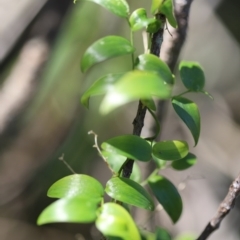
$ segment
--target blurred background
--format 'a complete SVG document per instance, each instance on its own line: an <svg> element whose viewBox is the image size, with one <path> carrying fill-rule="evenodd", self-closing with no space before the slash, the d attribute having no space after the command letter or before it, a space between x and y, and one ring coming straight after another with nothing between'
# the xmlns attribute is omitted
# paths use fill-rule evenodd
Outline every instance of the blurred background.
<svg viewBox="0 0 240 240"><path fill-rule="evenodd" d="M128 134L132 132L132 121L136 114L137 103L133 103L102 117L98 111L100 97L90 99L90 111L80 105L80 96L89 85L101 75L110 72L128 71L131 60L129 55L105 62L83 75L80 71L80 59L87 47L96 40L107 35L121 35L128 38L129 32L126 22L93 3L79 0L75 5L70 0L43 0L39 1L23 0L0 0L0 215L0 240L27 240L34 239L83 240L100 239L94 226L77 224L54 224L37 227L36 220L42 209L54 200L46 198L46 191L54 181L71 173L59 159L64 153L64 158L76 172L95 175L104 185L111 175L93 147L93 137L88 135L88 130L94 130L99 136L99 143L118 134ZM191 232L198 235L216 212L219 204L227 193L230 184L240 171L240 31L239 27L240 17L240 2L236 0L194 0L191 9L188 35L179 59L198 61L204 67L206 78L206 88L214 97L214 101L203 95L189 94L188 97L198 103L201 114L201 134L198 146L190 150L198 156L198 164L191 169L180 172L167 169L160 172L177 185L183 198L184 208L183 215L177 224L173 226L167 215L160 210L151 215L146 211L137 212L137 223L146 230L153 231L157 225L167 228L174 236L184 232ZM183 139L189 142L190 147L194 145L188 130L174 112L169 104L161 112L161 139ZM213 240L222 239L235 240L240 239L240 203L237 202L235 208L223 222L220 229L209 238ZM128 0L132 10L142 7L149 9L149 2L142 0ZM134 39L139 54L143 51L141 33L136 33ZM143 136L148 136L152 121L147 116ZM177 82L174 92L179 93L183 88L176 69ZM148 174L149 164L141 164L141 168Z"/></svg>

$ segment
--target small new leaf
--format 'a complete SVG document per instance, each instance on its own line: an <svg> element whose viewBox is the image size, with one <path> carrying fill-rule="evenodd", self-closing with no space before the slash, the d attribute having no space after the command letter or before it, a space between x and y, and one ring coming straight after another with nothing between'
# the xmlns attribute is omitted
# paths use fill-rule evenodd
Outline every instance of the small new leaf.
<svg viewBox="0 0 240 240"><path fill-rule="evenodd" d="M94 2L100 5L114 14L120 17L127 18L129 14L129 6L126 0L87 0L93 2Z"/></svg>
<svg viewBox="0 0 240 240"><path fill-rule="evenodd" d="M174 223L176 223L180 217L182 212L182 202L181 197L178 192L175 186L167 179L162 176L154 175L148 179L148 183L150 187L158 201L162 206L168 214Z"/></svg>
<svg viewBox="0 0 240 240"><path fill-rule="evenodd" d="M102 38L93 43L85 52L82 59L81 64L81 68L82 72L86 71L91 67L96 64L111 58L123 55L129 54L134 52L134 49L130 42L126 39L118 36L108 36L103 38Z"/></svg>
<svg viewBox="0 0 240 240"><path fill-rule="evenodd" d="M172 104L174 109L178 115L186 125L189 129L191 132L195 142L195 147L197 144L199 139L200 133L200 114L198 108L198 107L195 103L190 100L186 98L180 97L173 97L172 100Z"/></svg>
<svg viewBox="0 0 240 240"><path fill-rule="evenodd" d="M165 0L160 6L159 12L165 15L168 21L172 27L177 28L177 23L176 19L174 15L173 0Z"/></svg>
<svg viewBox="0 0 240 240"><path fill-rule="evenodd" d="M195 62L182 61L179 66L180 73L181 79L184 85L188 90L198 92L204 92L203 90L205 83L205 78L203 70L199 63Z"/></svg>

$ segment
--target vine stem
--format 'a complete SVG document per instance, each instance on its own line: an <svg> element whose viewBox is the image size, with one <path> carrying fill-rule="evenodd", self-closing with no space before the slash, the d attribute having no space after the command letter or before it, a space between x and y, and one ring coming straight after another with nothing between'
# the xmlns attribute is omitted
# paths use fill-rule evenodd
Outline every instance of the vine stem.
<svg viewBox="0 0 240 240"><path fill-rule="evenodd" d="M162 45L163 39L164 27L166 22L166 18L165 15L161 14L156 14L155 17L160 20L162 24L159 30L152 35L151 42L151 46L150 53L158 57L160 56L160 50ZM133 121L133 135L135 135L140 136L141 134L142 129L144 125L144 121L147 109L147 107L143 105L144 104L140 101L139 101L137 113L135 118ZM134 160L128 158L125 162L122 168L122 176L128 178L130 178L132 172L134 161Z"/></svg>
<svg viewBox="0 0 240 240"><path fill-rule="evenodd" d="M64 152L58 159L63 162L66 166L73 174L77 174L73 169L64 159Z"/></svg>
<svg viewBox="0 0 240 240"><path fill-rule="evenodd" d="M97 140L98 136L95 132L91 130L91 131L88 132L89 136L90 134L94 135L94 143L96 143L92 146L96 148L99 154L103 160L106 164L109 169L112 173L114 175L116 175L115 171L113 170L107 161L107 158L103 156L103 155L98 145L98 141Z"/></svg>

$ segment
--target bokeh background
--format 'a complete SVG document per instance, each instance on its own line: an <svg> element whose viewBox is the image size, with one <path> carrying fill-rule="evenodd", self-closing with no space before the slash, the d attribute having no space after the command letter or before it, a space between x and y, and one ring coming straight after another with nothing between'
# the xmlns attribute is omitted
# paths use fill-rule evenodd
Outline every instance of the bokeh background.
<svg viewBox="0 0 240 240"><path fill-rule="evenodd" d="M128 134L132 132L132 121L136 113L137 103L133 103L119 109L106 116L101 116L98 111L100 97L91 99L89 111L80 105L80 96L91 83L104 73L128 70L131 60L129 56L120 57L104 63L99 67L94 67L86 74L80 73L80 59L87 47L102 36L115 35L129 36L128 23L91 2L79 1L74 5L70 0L43 0L39 1L23 0L0 0L0 240L56 239L61 240L84 240L99 239L99 235L94 226L77 224L53 224L40 227L36 226L37 217L44 207L54 200L46 198L47 188L56 180L71 173L58 158L63 154L66 161L79 173L92 174L104 184L111 175L93 147L93 137L88 135L88 130L94 130L99 136L99 142L119 134ZM198 235L216 212L219 204L226 194L230 184L240 171L240 31L239 27L240 17L240 2L236 0L195 0L192 5L189 22L189 32L179 59L198 61L204 67L206 78L206 88L214 97L214 101L203 95L187 95L198 103L202 117L201 136L198 146L190 150L198 156L197 166L183 172L177 172L170 169L162 170L162 174L170 179L179 187L184 203L183 215L177 224L173 226L165 213L159 209L152 215L145 211L136 212L137 223L143 228L152 232L156 226L164 226L175 236L184 232L191 232ZM168 103L161 111L161 139L186 139L192 147L193 141L187 129L178 118ZM214 240L221 239L235 240L240 239L240 203L237 202L235 208L223 222L221 227L210 239ZM149 8L149 0L128 0L132 10L141 7ZM134 38L138 53L143 52L141 33L137 33ZM147 136L151 130L152 121L148 116L142 136ZM181 92L183 88L176 69L177 82L174 92ZM142 163L141 167L147 175L151 165Z"/></svg>

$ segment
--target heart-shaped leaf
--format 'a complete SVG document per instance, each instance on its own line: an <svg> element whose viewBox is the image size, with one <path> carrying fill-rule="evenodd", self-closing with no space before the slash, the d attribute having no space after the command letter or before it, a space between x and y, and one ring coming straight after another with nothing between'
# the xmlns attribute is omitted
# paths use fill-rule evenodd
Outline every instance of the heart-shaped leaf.
<svg viewBox="0 0 240 240"><path fill-rule="evenodd" d="M137 228L133 220L127 211L121 206L117 204L113 203L106 203L100 208L100 212L98 217L96 221L96 226L98 230L102 232L104 236L109 237L113 240L115 236L117 240L119 238L118 237L123 240L128 240L132 239L137 240L141 240L141 238Z"/></svg>
<svg viewBox="0 0 240 240"><path fill-rule="evenodd" d="M147 71L140 71L136 70L131 72L127 73L121 78L118 81L114 86L113 90L106 95L100 107L100 111L104 114L108 113L117 107L132 101L140 99L149 99L153 96L160 97L158 98L164 99L169 98L171 93L171 86L165 83L163 79L156 73Z"/></svg>
<svg viewBox="0 0 240 240"><path fill-rule="evenodd" d="M137 207L142 208L149 210L154 210L154 204L152 199L146 190L139 184L130 179L119 177L113 177L107 182L105 192L111 197L117 200Z"/></svg>
<svg viewBox="0 0 240 240"><path fill-rule="evenodd" d="M188 145L185 141L173 140L168 140L170 141L165 141L157 142L153 147L152 152L154 156L160 159L165 160L171 160L169 161L178 160L184 158L188 153Z"/></svg>
<svg viewBox="0 0 240 240"><path fill-rule="evenodd" d="M171 163L172 168L174 168L176 170L184 170L196 164L197 160L196 156L194 154L190 153L188 153L188 155L182 159L175 161Z"/></svg>
<svg viewBox="0 0 240 240"><path fill-rule="evenodd" d="M156 25L157 20L154 18L147 18L147 14L145 9L141 8L136 10L130 15L129 21L132 31L137 31L143 28L147 28L150 25L155 23Z"/></svg>
<svg viewBox="0 0 240 240"><path fill-rule="evenodd" d="M126 0L87 0L93 2L94 2L100 5L114 14L121 17L127 18L129 13L129 6Z"/></svg>
<svg viewBox="0 0 240 240"><path fill-rule="evenodd" d="M196 92L200 91L204 92L203 90L205 83L205 78L204 73L201 66L200 67L199 63L195 62L182 61L179 66L180 73L181 79L183 83L186 88L192 91L196 91Z"/></svg>
<svg viewBox="0 0 240 240"><path fill-rule="evenodd" d="M174 77L171 72L171 71L165 62L164 62L153 54L143 54L139 56L138 57L136 61L135 68L135 69L147 71L150 71L158 73L159 75L163 80L165 82L169 84L174 84Z"/></svg>
<svg viewBox="0 0 240 240"><path fill-rule="evenodd" d="M168 21L172 27L177 28L177 23L176 19L174 15L173 2L173 0L165 0L161 5L159 11L165 15Z"/></svg>
<svg viewBox="0 0 240 240"><path fill-rule="evenodd" d="M175 224L178 220L182 212L182 202L181 197L178 192L175 186L167 179L162 176L154 175L148 179L148 183L150 187L158 201L162 206Z"/></svg>
<svg viewBox="0 0 240 240"><path fill-rule="evenodd" d="M119 155L121 155L134 160L147 161L151 160L151 147L147 142L147 141L137 136L133 135L122 135L124 136L120 136L109 139L103 143L102 144L101 146L104 150L113 154L115 153Z"/></svg>
<svg viewBox="0 0 240 240"><path fill-rule="evenodd" d="M82 59L81 64L81 68L82 72L84 72L94 65L108 59L119 56L129 54L134 52L134 49L130 42L126 39L118 36L108 36L98 40L89 47L85 52Z"/></svg>
<svg viewBox="0 0 240 240"><path fill-rule="evenodd" d="M108 91L112 91L110 90L112 89L114 84L118 81L119 78L123 76L123 73L118 73L120 74L108 74L102 77L93 83L87 91L85 91L81 99L81 103L86 107L88 108L89 106L89 98L92 96L100 95L104 94Z"/></svg>
<svg viewBox="0 0 240 240"><path fill-rule="evenodd" d="M102 151L103 156L106 158L108 163L114 171L115 172L117 173L120 169L123 164L126 160L126 157L119 155L115 152L110 152ZM133 168L133 170L130 178L134 181L136 182L140 182L141 180L141 172L139 167L137 163L134 163Z"/></svg>
<svg viewBox="0 0 240 240"><path fill-rule="evenodd" d="M43 210L43 211L38 218L37 223L39 225L50 223L58 222L79 223L88 223L93 222L97 218L97 214L96 214L101 198L94 198L90 200L87 198L81 198L77 196L73 197L60 199L53 203Z"/></svg>
<svg viewBox="0 0 240 240"><path fill-rule="evenodd" d="M75 174L73 175L67 176L55 182L49 189L47 193L47 196L53 198L59 198L68 197L79 196L90 199L90 200L96 198L102 198L104 194L104 190L103 187L100 182L99 182L94 178L87 175L79 174Z"/></svg>
<svg viewBox="0 0 240 240"><path fill-rule="evenodd" d="M172 104L175 111L182 120L184 122L191 132L195 142L195 147L197 144L199 139L200 133L200 114L198 108L198 107L195 103L188 99L181 97L173 97L172 100Z"/></svg>

